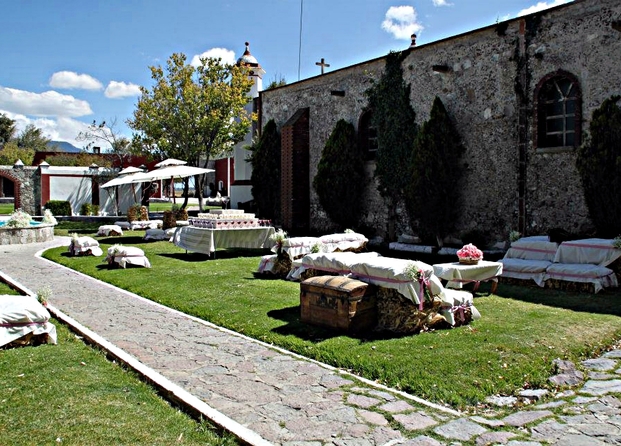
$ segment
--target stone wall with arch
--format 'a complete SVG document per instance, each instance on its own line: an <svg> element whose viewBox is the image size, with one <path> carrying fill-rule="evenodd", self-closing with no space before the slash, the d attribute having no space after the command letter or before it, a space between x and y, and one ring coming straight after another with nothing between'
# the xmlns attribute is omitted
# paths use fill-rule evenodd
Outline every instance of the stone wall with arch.
<svg viewBox="0 0 621 446"><path fill-rule="evenodd" d="M14 201L15 209L20 209L31 215L41 215L41 208L40 204L41 198L40 177L40 169L37 167L14 165L16 166L0 166L0 177L8 179L14 183Z"/></svg>

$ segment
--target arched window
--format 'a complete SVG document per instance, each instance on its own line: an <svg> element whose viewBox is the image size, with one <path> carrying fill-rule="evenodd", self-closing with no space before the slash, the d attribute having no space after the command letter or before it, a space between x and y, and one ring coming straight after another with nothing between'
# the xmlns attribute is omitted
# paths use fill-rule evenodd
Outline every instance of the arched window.
<svg viewBox="0 0 621 446"><path fill-rule="evenodd" d="M359 120L358 131L358 139L359 147L363 153L365 153L367 161L375 159L375 155L378 147L377 132L376 128L372 124L372 113L370 110L366 110L361 116Z"/></svg>
<svg viewBox="0 0 621 446"><path fill-rule="evenodd" d="M556 148L579 147L581 140L581 93L580 86L575 76L567 72L559 71L544 77L539 83L535 91L537 134L536 140L537 148Z"/></svg>

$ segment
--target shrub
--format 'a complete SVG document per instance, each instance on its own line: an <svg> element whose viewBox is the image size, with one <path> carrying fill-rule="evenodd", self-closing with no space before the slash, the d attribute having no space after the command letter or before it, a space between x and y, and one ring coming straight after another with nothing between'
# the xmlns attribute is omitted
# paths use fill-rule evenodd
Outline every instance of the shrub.
<svg viewBox="0 0 621 446"><path fill-rule="evenodd" d="M313 181L313 186L318 196L320 203L330 218L334 222L342 229L349 227L357 227L361 208L361 198L364 191L364 155L360 151L356 142L356 133L353 125L342 119L337 122L322 152L316 175Z"/></svg>
<svg viewBox="0 0 621 446"><path fill-rule="evenodd" d="M618 196L621 189L621 110L617 104L621 96L613 96L603 102L601 106L593 112L589 128L589 136L587 142L577 151L576 166L581 178L586 203L599 236L611 239L621 233L621 201Z"/></svg>
<svg viewBox="0 0 621 446"><path fill-rule="evenodd" d="M88 203L83 203L81 206L80 211L80 215L87 216L97 216L99 213L99 205L96 205Z"/></svg>
<svg viewBox="0 0 621 446"><path fill-rule="evenodd" d="M51 210L52 214L57 216L62 215L71 216L72 212L71 205L69 201L51 200L46 203L45 208Z"/></svg>

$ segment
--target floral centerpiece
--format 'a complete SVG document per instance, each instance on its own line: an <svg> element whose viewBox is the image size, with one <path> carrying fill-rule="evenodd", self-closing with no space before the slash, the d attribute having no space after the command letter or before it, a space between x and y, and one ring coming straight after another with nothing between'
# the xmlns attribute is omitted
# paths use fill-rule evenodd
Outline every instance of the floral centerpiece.
<svg viewBox="0 0 621 446"><path fill-rule="evenodd" d="M459 263L466 264L476 264L483 259L483 252L476 247L475 245L471 244L464 245L459 251L458 249L457 254Z"/></svg>
<svg viewBox="0 0 621 446"><path fill-rule="evenodd" d="M43 215L42 223L46 223L50 224L57 225L58 223L51 210L47 208L44 212L44 217Z"/></svg>
<svg viewBox="0 0 621 446"><path fill-rule="evenodd" d="M621 235L616 236L613 241L613 246L618 249L621 249Z"/></svg>
<svg viewBox="0 0 621 446"><path fill-rule="evenodd" d="M25 228L30 226L30 222L32 221L32 217L27 213L19 209L13 212L8 220L7 219L6 225L7 227L20 228Z"/></svg>
<svg viewBox="0 0 621 446"><path fill-rule="evenodd" d="M287 237L287 233L281 229L278 229L275 233L270 236L270 242L271 240L274 244L276 248L278 256L279 255L281 255L284 241Z"/></svg>

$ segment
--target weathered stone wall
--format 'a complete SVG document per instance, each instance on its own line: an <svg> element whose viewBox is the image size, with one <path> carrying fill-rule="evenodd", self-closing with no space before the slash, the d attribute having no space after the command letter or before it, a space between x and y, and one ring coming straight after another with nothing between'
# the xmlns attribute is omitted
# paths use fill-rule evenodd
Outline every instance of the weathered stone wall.
<svg viewBox="0 0 621 446"><path fill-rule="evenodd" d="M41 198L40 182L40 173L38 167L22 166L23 167L5 166L0 166L0 177L6 177L15 183L15 207L19 208L30 215L40 215L41 211L39 203Z"/></svg>
<svg viewBox="0 0 621 446"><path fill-rule="evenodd" d="M621 17L621 3L617 0L582 0L535 15L513 20L459 36L411 49L403 63L405 81L411 85L412 102L419 124L428 119L434 96L439 96L454 120L466 148L460 193L453 202L462 210L454 236L459 238L466 231L481 230L497 241L505 240L510 230L518 229L520 213L519 163L520 147L524 147L525 169L525 186L521 195L525 205L522 215L526 232L530 234L542 233L553 227L562 227L571 231L586 231L591 226L575 164L575 150L553 151L535 148L534 96L536 85L544 76L561 69L572 74L578 79L582 92L583 140L593 110L612 94L621 94L621 34L618 30ZM299 108L310 107L310 182L314 178L323 147L338 119L345 119L356 125L367 103L364 93L383 70L385 60L381 58L262 93L262 124L273 118L280 127ZM372 174L375 164L368 162L367 199L364 204L364 223L384 234L387 224L385 218L386 208L376 189ZM318 231L332 226L319 206L316 194L311 190L311 227ZM405 211L400 209L398 231L407 233L410 226ZM345 96L333 95L332 91L343 91ZM444 70L434 70L433 66L444 66Z"/></svg>

